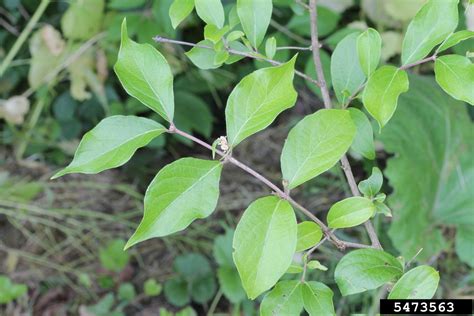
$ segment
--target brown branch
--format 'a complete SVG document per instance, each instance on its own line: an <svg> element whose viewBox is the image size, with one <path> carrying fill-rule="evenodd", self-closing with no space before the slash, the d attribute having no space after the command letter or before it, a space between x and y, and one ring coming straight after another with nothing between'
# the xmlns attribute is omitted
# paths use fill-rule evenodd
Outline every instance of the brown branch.
<svg viewBox="0 0 474 316"><path fill-rule="evenodd" d="M324 76L319 50L319 46L317 22L317 17L318 19L316 0L310 0L310 10L311 32L311 36L313 51L312 49L313 58L320 85L323 98L324 106L328 109L332 108L331 100ZM351 191L354 196L361 196L350 165L346 155L341 158L341 165L349 184ZM381 245L374 228L370 220L365 222L365 226L373 246L377 248L382 249Z"/></svg>
<svg viewBox="0 0 474 316"><path fill-rule="evenodd" d="M372 246L348 242L340 240L334 233L334 230L331 231L324 223L307 209L293 199L289 194L285 192L265 177L250 167L244 164L235 158L220 150L215 149L215 152L222 157L224 157L224 161L228 162L238 167L251 175L274 191L279 197L287 201L320 226L323 231L325 236L325 240L330 240L338 249L343 250L347 248L369 248ZM209 144L185 132L180 130L171 124L168 130L169 133L174 133L184 137L210 150L214 148Z"/></svg>
<svg viewBox="0 0 474 316"><path fill-rule="evenodd" d="M264 61L276 66L284 64L272 59L267 58L257 53L250 53L238 51L227 47L225 49L229 54L242 56L258 60ZM180 45L194 47L202 48L203 49L214 50L214 48L210 46L191 43L183 41L176 40L170 39L160 36L156 36L152 39L156 42L161 43L167 43ZM311 82L319 87L319 82L307 75L300 71L295 70L295 74L300 77L306 80ZM291 49L296 49L296 47L291 47ZM297 49L305 49L299 47Z"/></svg>
<svg viewBox="0 0 474 316"><path fill-rule="evenodd" d="M416 62L404 65L398 68L401 70L405 70L422 64L427 62L434 61L436 60L437 56L436 54L435 54L431 56L423 59Z"/></svg>

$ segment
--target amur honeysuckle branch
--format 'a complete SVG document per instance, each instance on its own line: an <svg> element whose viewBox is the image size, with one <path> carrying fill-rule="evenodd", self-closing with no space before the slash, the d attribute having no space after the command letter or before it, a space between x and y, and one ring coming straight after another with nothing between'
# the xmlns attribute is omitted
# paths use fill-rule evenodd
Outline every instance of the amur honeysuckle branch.
<svg viewBox="0 0 474 316"><path fill-rule="evenodd" d="M179 129L173 124L171 124L168 130L169 133L173 133L182 136L210 150L215 152L225 159L223 161L234 165L248 173L271 189L277 195L281 198L287 201L313 221L320 226L325 236L325 240L330 240L339 249L343 250L346 248L369 248L372 246L356 243L348 242L341 240L334 234L334 230L330 230L325 224L310 211L292 198L288 193L281 189L267 178L250 167L241 162L227 153L221 150L213 148L213 146Z"/></svg>
<svg viewBox="0 0 474 316"><path fill-rule="evenodd" d="M178 134L193 141L210 150L214 150L218 154L223 157L223 161L230 163L242 169L270 188L278 196L286 200L321 227L324 233L325 237L321 242L307 252L307 256L311 255L323 242L329 240L340 249L349 248L372 248L382 249L381 245L370 219L364 224L369 237L371 241L371 245L366 245L342 241L334 234L335 230L331 230L319 219L307 209L291 198L290 194L286 189L281 189L255 170L237 160L229 153L213 149L213 146L197 138L178 129L172 123L168 132ZM320 52L321 45L318 38L318 30L317 25L318 17L316 0L310 0L309 4L306 8L310 11L311 41L310 47L286 46L276 48L279 50L296 50L311 51L317 76L317 80L312 78L295 69L295 74L300 77L311 82L320 88L323 100L324 107L328 109L332 109L332 103L330 93L324 75L321 61ZM344 173L350 188L353 196L361 196L347 156L345 154L340 161ZM251 51L245 52L233 49L225 45L224 48L229 54L241 56L258 60L264 61L276 66L284 64L275 60L268 58L257 51ZM167 43L200 48L211 50L215 49L211 46L198 44L156 36L153 40L158 43ZM413 63L400 67L401 71L436 59L435 55ZM343 107L346 108L349 104L362 90L364 86L363 84Z"/></svg>
<svg viewBox="0 0 474 316"><path fill-rule="evenodd" d="M224 47L229 54L242 56L262 61L264 61L276 66L282 65L283 63L277 61L266 57L260 54L253 52L243 52L232 49L228 47ZM198 44L182 41L170 39L160 36L156 36L152 39L158 43L167 43L200 48L204 49L213 50L215 49L210 46ZM295 70L295 74L300 77L306 80L311 82L319 87L319 82L307 75L300 71ZM293 46L289 47L279 47L280 50L284 49L301 50L312 50L308 47L298 47Z"/></svg>

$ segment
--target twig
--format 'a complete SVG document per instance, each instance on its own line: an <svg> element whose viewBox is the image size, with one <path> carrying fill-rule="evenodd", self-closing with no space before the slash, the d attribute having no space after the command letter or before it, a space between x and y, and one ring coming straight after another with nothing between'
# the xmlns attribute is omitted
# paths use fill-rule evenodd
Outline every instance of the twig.
<svg viewBox="0 0 474 316"><path fill-rule="evenodd" d="M307 51L311 51L312 49L312 47L310 46L306 47L292 46L281 46L276 48L277 52L279 50L296 50Z"/></svg>
<svg viewBox="0 0 474 316"><path fill-rule="evenodd" d="M235 158L220 150L216 149L215 152L219 155L225 158L225 161L238 167L251 175L274 191L279 197L286 200L320 226L327 238L341 250L348 248L366 248L371 246L342 241L318 218L307 209L293 199L289 194L285 192L262 175L248 166L244 164ZM184 137L212 151L213 149L211 145L175 127L172 123L167 131L170 133L174 133Z"/></svg>
<svg viewBox="0 0 474 316"><path fill-rule="evenodd" d="M302 1L303 0L295 0L295 3L301 6L307 10L310 10L310 6Z"/></svg>
<svg viewBox="0 0 474 316"><path fill-rule="evenodd" d="M332 107L329 93L324 75L322 64L319 51L320 45L318 37L317 16L316 0L310 0L310 10L311 32L311 40L313 61L314 61L316 73L318 77L318 80L325 108L330 108Z"/></svg>
<svg viewBox="0 0 474 316"><path fill-rule="evenodd" d="M316 0L310 0L310 10L311 32L311 38L313 50L312 49L313 58L320 85L323 98L324 106L328 109L332 108L331 100L324 76L322 65L319 52L319 46L317 22L317 9ZM349 184L351 191L354 196L360 196L360 194L350 164L345 154L341 159L341 165ZM377 248L382 249L381 245L374 228L370 220L365 222L365 226L373 246Z"/></svg>
<svg viewBox="0 0 474 316"><path fill-rule="evenodd" d="M401 70L405 70L416 66L427 62L434 61L435 61L437 57L435 53L434 55L431 56L423 59L416 62L404 65L399 68Z"/></svg>
<svg viewBox="0 0 474 316"><path fill-rule="evenodd" d="M21 34L15 42L13 46L9 51L7 55L3 61L0 66L0 77L2 76L20 49L23 44L26 40L42 15L50 2L50 0L42 0L34 14L24 29Z"/></svg>
<svg viewBox="0 0 474 316"><path fill-rule="evenodd" d="M281 65L284 63L271 59L267 58L257 53L250 53L238 51L227 47L226 49L229 54L242 56L263 61L267 62L273 65ZM161 43L167 43L180 45L194 47L202 48L203 49L214 50L214 48L210 46L198 44L166 38L161 36L156 36L152 39L156 42ZM300 71L295 70L295 74L306 80L311 82L319 87L319 82L307 75Z"/></svg>
<svg viewBox="0 0 474 316"><path fill-rule="evenodd" d="M8 31L12 34L16 36L19 36L20 34L18 30L13 26L11 25L5 20L1 17L0 18L0 25L2 26Z"/></svg>
<svg viewBox="0 0 474 316"><path fill-rule="evenodd" d="M307 45L305 44L311 44L311 42L304 38L292 32L284 26L272 19L269 24L280 32L286 35L290 38L301 44Z"/></svg>

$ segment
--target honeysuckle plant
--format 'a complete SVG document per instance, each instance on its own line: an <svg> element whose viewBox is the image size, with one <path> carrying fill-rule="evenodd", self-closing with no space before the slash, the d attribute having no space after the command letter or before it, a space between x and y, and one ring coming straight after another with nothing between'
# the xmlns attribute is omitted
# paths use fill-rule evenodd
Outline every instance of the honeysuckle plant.
<svg viewBox="0 0 474 316"><path fill-rule="evenodd" d="M233 260L248 298L255 299L266 292L260 307L261 315L297 315L304 309L311 315L335 315L332 290L323 283L308 279L307 269L327 270L323 264L310 258L322 243L329 242L342 252L352 248L337 264L334 278L342 295L346 296L386 286L391 289L388 297L392 299L432 298L437 288L439 280L438 271L424 264L406 272L404 260L384 251L370 220L375 216L391 216L382 188L383 176L379 168L374 168L369 178L357 184L346 154L350 148L370 161L375 158L372 124L365 112L353 107L352 101L357 98L361 100L366 111L378 124L380 132L389 123L397 107L398 97L409 89L408 69L433 61L436 80L443 90L455 99L474 105L474 67L468 56L445 54L447 49L474 36L474 32L466 30L456 31L458 24L458 0L428 0L408 26L404 37L400 65L380 65L382 38L375 29L351 33L340 41L331 56L330 65L331 82L326 81L321 60L321 47L318 37L318 8L315 0L296 2L310 14L311 46L299 48L311 51L317 80L295 69L298 53L285 63L272 59L279 48L274 37L264 38L272 16L272 0L238 0L226 18L221 0L175 0L168 13L175 28L194 10L205 23L204 39L196 44L178 41L157 36L154 41L193 46L186 54L198 68L212 69L247 58L268 62L269 66L250 73L237 84L228 98L225 110L226 134L210 144L181 130L174 122L173 74L167 61L152 45L135 43L128 35L126 19L122 25L121 45L114 71L127 93L161 116L167 122L165 126L147 118L132 116L112 116L105 119L83 137L72 162L52 178L71 173L92 174L123 165L131 158L136 150L164 133L176 134L210 150L210 159L182 158L162 168L151 182L145 194L143 219L126 244L125 249L152 238L168 236L186 229L194 220L209 217L215 209L219 196L219 181L225 164L232 165L254 177L271 190L269 194L252 202L245 211L236 228L233 240ZM324 108L304 117L290 131L283 146L281 157L281 187L232 156L241 142L269 126L279 114L295 105L298 93L292 84L295 75L316 86L323 101ZM325 221L291 197L291 191L332 168L340 162L353 195L330 206ZM354 243L340 239L334 231L359 226L364 225L372 244ZM302 276L295 280L280 280L290 268ZM292 261L296 252L304 252L302 265L295 267ZM295 212L300 212L307 219L298 223Z"/></svg>

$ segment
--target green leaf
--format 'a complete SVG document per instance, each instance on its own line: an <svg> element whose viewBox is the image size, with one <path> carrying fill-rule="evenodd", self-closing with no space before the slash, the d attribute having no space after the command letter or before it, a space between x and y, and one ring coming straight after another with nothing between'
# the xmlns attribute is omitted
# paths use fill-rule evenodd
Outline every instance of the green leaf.
<svg viewBox="0 0 474 316"><path fill-rule="evenodd" d="M119 272L123 270L127 265L130 259L130 255L123 250L125 243L125 241L121 239L115 239L108 243L106 247L99 249L99 257L102 267L108 270L115 272Z"/></svg>
<svg viewBox="0 0 474 316"><path fill-rule="evenodd" d="M204 304L210 301L214 296L217 290L217 286L213 275L209 275L207 276L195 281L191 285L191 294L192 300L200 304Z"/></svg>
<svg viewBox="0 0 474 316"><path fill-rule="evenodd" d="M233 260L232 253L233 252L232 245L234 234L234 230L228 229L224 235L220 235L214 240L213 251L213 255L216 261L220 266L231 267L231 268L235 267Z"/></svg>
<svg viewBox="0 0 474 316"><path fill-rule="evenodd" d="M230 42L235 41L239 39L245 35L242 31L236 30L237 31L233 31L228 34L226 40L227 38L227 42Z"/></svg>
<svg viewBox="0 0 474 316"><path fill-rule="evenodd" d="M374 215L375 211L375 207L371 200L364 197L350 197L336 203L331 207L329 211L327 216L328 226L332 228L341 228L352 227L357 226L363 223L369 219Z"/></svg>
<svg viewBox="0 0 474 316"><path fill-rule="evenodd" d="M325 6L317 6L318 14L318 19L317 23L319 36L322 37L327 35L334 31L337 27L340 19L341 19L341 15ZM302 15L294 14L286 26L289 30L294 32L300 35L310 37L311 35L310 21L310 17L309 13L306 9Z"/></svg>
<svg viewBox="0 0 474 316"><path fill-rule="evenodd" d="M375 167L373 167L371 176L367 179L362 181L358 184L358 187L361 193L365 196L369 198L372 198L376 196L376 195L380 190L382 186L383 182L383 177L382 173L379 168Z"/></svg>
<svg viewBox="0 0 474 316"><path fill-rule="evenodd" d="M209 262L206 257L200 254L196 253L186 253L188 254L181 255L176 258L173 265L174 270L189 283L191 284L195 282L212 274L212 270Z"/></svg>
<svg viewBox="0 0 474 316"><path fill-rule="evenodd" d="M158 283L155 279L151 279L151 278L146 280L143 286L144 288L143 290L145 295L148 296L159 296L162 290L162 285Z"/></svg>
<svg viewBox="0 0 474 316"><path fill-rule="evenodd" d="M456 252L461 260L466 263L471 267L474 267L474 256L472 256L472 246L474 243L474 227L468 224L466 225L460 225L457 227L456 238Z"/></svg>
<svg viewBox="0 0 474 316"><path fill-rule="evenodd" d="M309 221L305 221L298 224L297 227L297 241L296 252L300 252L304 250L308 249L315 245L321 240L322 236L322 231L320 227L314 222Z"/></svg>
<svg viewBox="0 0 474 316"><path fill-rule="evenodd" d="M297 231L296 217L290 203L275 196L267 196L254 201L246 210L237 226L234 237L233 246L234 250L233 257L244 288L249 298L254 299L262 293L272 287L286 271L291 264L296 247Z"/></svg>
<svg viewBox="0 0 474 316"><path fill-rule="evenodd" d="M103 22L104 0L85 0L81 1L72 1L68 9L61 18L61 28L65 37L74 40L87 40L91 38L100 31ZM83 22L87 20L87 24Z"/></svg>
<svg viewBox="0 0 474 316"><path fill-rule="evenodd" d="M221 0L194 0L195 2L196 11L199 17L207 24L212 24L221 29L224 25L225 19L224 10L222 5Z"/></svg>
<svg viewBox="0 0 474 316"><path fill-rule="evenodd" d="M122 85L129 95L134 97L164 118L169 122L173 121L174 106L173 87L173 76L170 68L165 58L152 46L148 44L139 44L128 38L127 32L126 19L123 20L122 27L121 44L117 62L115 63L114 69Z"/></svg>
<svg viewBox="0 0 474 316"><path fill-rule="evenodd" d="M104 170L120 166L127 162L133 155L137 149L147 145L153 139L167 131L164 127L158 123L149 119L135 116L121 116L117 115L104 119L91 130L84 135L76 151L73 161L64 169L55 174L51 179L54 179L70 173L79 173L94 174Z"/></svg>
<svg viewBox="0 0 474 316"><path fill-rule="evenodd" d="M309 281L304 283L302 287L302 292L304 305L304 309L307 311L310 316L329 315L335 315L335 312L333 302L333 293L331 289L322 283L313 281Z"/></svg>
<svg viewBox="0 0 474 316"><path fill-rule="evenodd" d="M293 264L292 263L285 273L288 274L299 274L303 272L303 267L301 265Z"/></svg>
<svg viewBox="0 0 474 316"><path fill-rule="evenodd" d="M183 230L194 220L207 217L214 211L219 195L219 182L223 164L217 161L211 161L192 158L182 158L164 167L155 177L147 189L144 201L144 216L139 226L127 243L126 249L138 243L151 238L165 236Z"/></svg>
<svg viewBox="0 0 474 316"><path fill-rule="evenodd" d="M134 287L133 284L126 282L128 283L122 283L119 287L117 294L118 294L118 298L125 301L130 302L136 297L136 292Z"/></svg>
<svg viewBox="0 0 474 316"><path fill-rule="evenodd" d="M375 71L380 61L381 54L382 40L380 34L374 28L369 28L364 32L359 35L357 39L357 51L360 64L364 73L368 78Z"/></svg>
<svg viewBox="0 0 474 316"><path fill-rule="evenodd" d="M384 284L395 280L403 274L403 267L397 259L391 255L383 251L374 249L359 249L349 253L342 258L337 265L335 271L335 280L343 296L354 294L377 288Z"/></svg>
<svg viewBox="0 0 474 316"><path fill-rule="evenodd" d="M461 42L474 37L474 31L466 30L462 30L457 32L453 33L438 47L437 52L438 53L442 52L456 45Z"/></svg>
<svg viewBox="0 0 474 316"><path fill-rule="evenodd" d="M376 209L376 213L378 214L382 214L386 216L387 217L393 217L391 209L385 204L384 203L375 201L374 204Z"/></svg>
<svg viewBox="0 0 474 316"><path fill-rule="evenodd" d="M217 52L214 59L214 65L221 65L228 60L229 56L229 53L225 50L221 50Z"/></svg>
<svg viewBox="0 0 474 316"><path fill-rule="evenodd" d="M394 191L388 199L388 205L392 208L394 216L388 233L394 244L404 257L411 258L423 247L422 252L417 256L417 260L425 261L436 255L448 246L443 236L445 225L453 226L474 225L474 218L472 214L474 179L474 167L472 160L474 149L474 139L472 135L472 123L464 103L455 100L443 93L431 78L410 76L411 90L400 98L399 109L380 137L385 149L391 155L384 173Z"/></svg>
<svg viewBox="0 0 474 316"><path fill-rule="evenodd" d="M180 307L184 306L190 302L190 295L188 292L188 288L187 283L183 280L179 278L173 278L166 281L164 288L164 294L166 298L167 302L168 302L175 306Z"/></svg>
<svg viewBox="0 0 474 316"><path fill-rule="evenodd" d="M238 145L241 141L255 133L264 129L273 122L276 117L283 111L293 106L296 102L297 94L293 86L295 56L288 62L280 66L260 69L243 78L229 96L225 112L226 116L227 136L231 147Z"/></svg>
<svg viewBox="0 0 474 316"><path fill-rule="evenodd" d="M456 28L458 24L458 4L459 0L446 0L442 1L436 0L430 0L423 6L409 25L404 38L402 50L402 64L406 65L420 60L427 56L434 47L444 41Z"/></svg>
<svg viewBox="0 0 474 316"><path fill-rule="evenodd" d="M369 79L367 85L364 90L363 97L363 103L368 112L378 121L380 128L384 127L393 115L396 109L399 95L407 91L408 91L409 85L408 77L405 71L392 66L383 66L376 71Z"/></svg>
<svg viewBox="0 0 474 316"><path fill-rule="evenodd" d="M0 275L0 304L7 304L18 298L22 296L26 293L28 289L26 285L24 284L20 284L12 283L9 277L4 275Z"/></svg>
<svg viewBox="0 0 474 316"><path fill-rule="evenodd" d="M307 263L307 268L310 269L316 269L324 271L327 271L328 269L327 267L323 265L317 260L312 260Z"/></svg>
<svg viewBox="0 0 474 316"><path fill-rule="evenodd" d="M423 265L425 266L419 266L409 271L403 275L393 287L387 299L431 299L434 295L437 289L439 281L439 272L429 266Z"/></svg>
<svg viewBox="0 0 474 316"><path fill-rule="evenodd" d="M263 40L264 38L271 19L273 6L271 0L237 0L237 12L243 29L246 35L253 47L257 48Z"/></svg>
<svg viewBox="0 0 474 316"><path fill-rule="evenodd" d="M196 46L184 54L192 61L192 63L196 66L201 69L207 70L210 69L214 69L219 68L222 64L215 64L216 55L216 51L213 49L204 48ZM197 43L197 45L202 46L213 48L214 44L209 40L204 40Z"/></svg>
<svg viewBox="0 0 474 316"><path fill-rule="evenodd" d="M185 132L196 132L208 138L212 137L211 136L213 121L213 116L207 104L197 95L181 90L176 90L175 95L176 110L175 113L175 125ZM191 145L193 141L186 142L188 139L180 137L179 140Z"/></svg>
<svg viewBox="0 0 474 316"><path fill-rule="evenodd" d="M108 9L122 10L126 10L133 9L138 7L142 7L146 2L146 0L110 0L107 5Z"/></svg>
<svg viewBox="0 0 474 316"><path fill-rule="evenodd" d="M359 33L351 33L338 43L331 57L331 72L332 82L337 99L342 104L346 104L351 96L357 91L358 91L365 81L366 77L358 59L353 57L357 56L357 41Z"/></svg>
<svg viewBox="0 0 474 316"><path fill-rule="evenodd" d="M169 14L172 24L173 28L176 29L179 24L193 11L194 7L194 0L174 0L169 10Z"/></svg>
<svg viewBox="0 0 474 316"><path fill-rule="evenodd" d="M457 100L462 100L474 106L474 65L469 58L457 55L446 55L436 59L435 64L435 70L436 80L443 90Z"/></svg>
<svg viewBox="0 0 474 316"><path fill-rule="evenodd" d="M209 24L205 26L204 31L204 35L205 39L209 40L215 44L219 42L226 33L228 32L229 28L230 27L226 26L221 29L212 24Z"/></svg>
<svg viewBox="0 0 474 316"><path fill-rule="evenodd" d="M271 38L267 39L265 47L265 51L267 58L272 59L275 55L277 46L277 42L275 38L276 37L269 37Z"/></svg>
<svg viewBox="0 0 474 316"><path fill-rule="evenodd" d="M307 116L291 129L284 145L281 157L281 165L283 177L288 183L288 188L292 189L305 182L332 168L346 152L350 146L355 135L356 129L348 111L346 110L326 109Z"/></svg>
<svg viewBox="0 0 474 316"><path fill-rule="evenodd" d="M349 108L350 115L356 127L356 134L353 143L351 147L354 151L360 154L366 158L371 160L375 159L375 153L373 132L372 125L366 115L361 111L355 108Z"/></svg>
<svg viewBox="0 0 474 316"><path fill-rule="evenodd" d="M301 282L297 280L291 281L279 281L276 285L264 298L260 306L260 316L275 316L279 315L283 316L290 315L300 315L303 309L303 299L301 290L302 286Z"/></svg>
<svg viewBox="0 0 474 316"><path fill-rule="evenodd" d="M222 291L225 296L231 303L236 304L243 301L246 297L245 292L243 288L240 280L239 275L236 269L226 266L218 267L217 274L220 286Z"/></svg>

